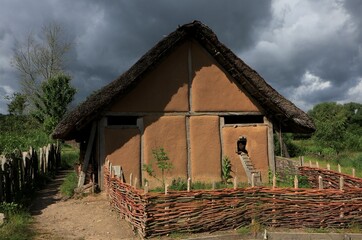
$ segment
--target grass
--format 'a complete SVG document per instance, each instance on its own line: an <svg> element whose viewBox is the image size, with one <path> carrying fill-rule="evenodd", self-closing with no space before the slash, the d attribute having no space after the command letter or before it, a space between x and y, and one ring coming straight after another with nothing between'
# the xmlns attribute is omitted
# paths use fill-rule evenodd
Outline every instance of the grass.
<svg viewBox="0 0 362 240"><path fill-rule="evenodd" d="M73 168L76 163L78 163L79 159L79 149L66 144L62 147L61 157L62 156L61 164L61 168L65 169L69 169Z"/></svg>
<svg viewBox="0 0 362 240"><path fill-rule="evenodd" d="M74 194L74 190L77 186L78 181L78 177L75 172L71 172L66 176L64 181L60 187L60 191L63 196L65 196L72 197Z"/></svg>
<svg viewBox="0 0 362 240"><path fill-rule="evenodd" d="M16 240L31 239L35 234L33 230L31 229L30 225L32 220L29 212L22 208L18 205L13 203L2 203L0 206L1 211L5 212L7 219L3 226L0 227L0 239L9 240Z"/></svg>

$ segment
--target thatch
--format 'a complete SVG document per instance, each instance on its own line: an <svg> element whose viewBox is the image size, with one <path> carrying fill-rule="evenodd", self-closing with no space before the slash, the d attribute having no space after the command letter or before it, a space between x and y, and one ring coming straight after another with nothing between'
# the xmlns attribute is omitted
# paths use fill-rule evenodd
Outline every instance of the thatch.
<svg viewBox="0 0 362 240"><path fill-rule="evenodd" d="M135 87L144 74L155 68L160 61L184 41L192 38L199 42L234 79L248 94L254 98L265 111L266 116L281 127L283 131L291 132L308 133L314 132L315 128L313 123L306 113L301 110L271 87L257 72L252 69L240 59L228 48L220 42L214 32L205 25L198 21L181 26L158 43L136 62L129 70L125 72L115 80L101 89L90 97L67 115L63 119L58 125L53 133L53 138L62 139L74 139L92 121L98 118L113 101L126 94Z"/></svg>

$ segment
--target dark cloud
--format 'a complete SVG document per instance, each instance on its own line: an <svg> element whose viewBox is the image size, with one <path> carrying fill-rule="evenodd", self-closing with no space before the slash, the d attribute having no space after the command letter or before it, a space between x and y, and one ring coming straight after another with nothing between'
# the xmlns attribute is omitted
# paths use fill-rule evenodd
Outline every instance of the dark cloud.
<svg viewBox="0 0 362 240"><path fill-rule="evenodd" d="M72 76L74 85L78 90L76 99L78 103L94 91L108 83L126 70L141 56L166 35L175 30L178 26L197 19L209 26L218 35L219 39L256 70L276 89L299 106L306 109L321 101L350 101L358 96L362 83L362 45L361 17L362 5L360 1L332 1L328 0L316 1L256 1L250 0L240 1L192 0L181 1L159 0L155 1L141 0L129 1L123 0L113 1L81 0L45 1L4 0L0 9L0 92L19 91L20 87L14 69L9 65L15 40L24 38L31 32L40 32L41 27L53 20L62 24L68 38L74 42L74 48L68 55L67 69ZM6 112L6 103L0 98L0 112Z"/></svg>

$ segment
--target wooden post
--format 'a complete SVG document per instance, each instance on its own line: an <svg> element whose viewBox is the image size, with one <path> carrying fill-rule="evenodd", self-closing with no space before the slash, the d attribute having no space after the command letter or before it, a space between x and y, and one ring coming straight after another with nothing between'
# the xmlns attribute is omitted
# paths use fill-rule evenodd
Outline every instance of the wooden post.
<svg viewBox="0 0 362 240"><path fill-rule="evenodd" d="M237 178L235 175L233 182L233 185L234 191L237 187Z"/></svg>
<svg viewBox="0 0 362 240"><path fill-rule="evenodd" d="M355 177L355 168L352 168L352 176Z"/></svg>
<svg viewBox="0 0 362 240"><path fill-rule="evenodd" d="M132 186L132 182L133 174L131 172L130 175L129 185Z"/></svg>
<svg viewBox="0 0 362 240"><path fill-rule="evenodd" d="M341 173L341 167L339 163L338 166L338 172Z"/></svg>
<svg viewBox="0 0 362 240"><path fill-rule="evenodd" d="M274 173L273 178L272 182L273 186L272 188L274 188L272 189L276 188L276 176Z"/></svg>
<svg viewBox="0 0 362 240"><path fill-rule="evenodd" d="M323 189L323 180L322 176L320 176L318 177L319 189Z"/></svg>
<svg viewBox="0 0 362 240"><path fill-rule="evenodd" d="M251 186L254 187L255 187L255 175L253 172L251 175Z"/></svg>
<svg viewBox="0 0 362 240"><path fill-rule="evenodd" d="M3 182L3 171L2 167L3 163L2 165L3 161L1 154L0 157L0 202L3 202L4 200ZM4 160L5 162L5 159Z"/></svg>
<svg viewBox="0 0 362 240"><path fill-rule="evenodd" d="M213 180L212 185L212 190L215 190L215 182Z"/></svg>
<svg viewBox="0 0 362 240"><path fill-rule="evenodd" d="M144 194L147 194L148 192L148 181L147 181L144 186Z"/></svg>
<svg viewBox="0 0 362 240"><path fill-rule="evenodd" d="M168 189L169 185L167 184L165 184L165 195L169 194L168 193Z"/></svg>
<svg viewBox="0 0 362 240"><path fill-rule="evenodd" d="M297 189L298 189L299 185L298 187L299 184L297 175L295 175L294 180L294 188Z"/></svg>
<svg viewBox="0 0 362 240"><path fill-rule="evenodd" d="M310 159L309 163L309 167L312 167L312 161Z"/></svg>
<svg viewBox="0 0 362 240"><path fill-rule="evenodd" d="M319 168L319 163L320 162L316 161L316 167Z"/></svg>
<svg viewBox="0 0 362 240"><path fill-rule="evenodd" d="M137 188L137 180L138 182L137 176L134 181L134 188Z"/></svg>
<svg viewBox="0 0 362 240"><path fill-rule="evenodd" d="M190 192L191 186L191 178L188 178L187 183L187 192Z"/></svg>
<svg viewBox="0 0 362 240"><path fill-rule="evenodd" d="M327 166L327 170L330 170L330 164L328 162Z"/></svg>
<svg viewBox="0 0 362 240"><path fill-rule="evenodd" d="M339 187L341 191L343 191L344 185L344 177L342 176L340 176L339 183Z"/></svg>
<svg viewBox="0 0 362 240"><path fill-rule="evenodd" d="M81 173L80 174L78 183L78 187L82 187L84 185L87 169L88 171L88 166L90 159L92 151L94 141L95 137L96 129L96 122L94 121L92 125L91 131L90 134L88 141L85 155Z"/></svg>

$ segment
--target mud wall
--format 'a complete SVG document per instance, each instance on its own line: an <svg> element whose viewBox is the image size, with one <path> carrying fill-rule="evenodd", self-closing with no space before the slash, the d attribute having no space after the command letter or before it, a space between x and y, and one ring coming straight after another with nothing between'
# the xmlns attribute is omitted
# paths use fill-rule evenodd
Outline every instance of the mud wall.
<svg viewBox="0 0 362 240"><path fill-rule="evenodd" d="M191 177L192 181L200 181L204 182L221 181L221 146L219 132L219 116L194 116L190 118L190 129L191 161Z"/></svg>
<svg viewBox="0 0 362 240"><path fill-rule="evenodd" d="M177 179L179 177L185 180L187 177L187 156L186 133L186 126L185 122L186 120L184 116L164 116L160 117L152 116L146 116L144 119L145 128L144 135L144 163L148 164L152 163L155 173L158 178L161 178L161 172L157 167L152 155L152 150L163 147L173 165L173 168L165 174L167 183L170 184L173 179ZM161 186L160 182L149 176L144 171L144 176L150 183L150 187Z"/></svg>
<svg viewBox="0 0 362 240"><path fill-rule="evenodd" d="M267 126L261 125L253 125L251 126L240 126L236 127L232 126L224 126L222 130L223 138L223 154L229 157L232 165L233 175L236 175L239 181L247 182L247 177L239 157L236 152L236 142L240 136L245 136L247 139L247 144L246 148L248 152L250 158L254 165L257 170L261 171L262 175L262 181L264 182L268 181L268 171L269 167L268 163Z"/></svg>
<svg viewBox="0 0 362 240"><path fill-rule="evenodd" d="M140 185L141 178L140 175L140 140L141 138L139 129L134 128L132 129L110 128L105 128L105 154L108 159L114 166L118 165L122 167L125 179L128 184L130 173L132 173L133 177L138 179L138 185Z"/></svg>
<svg viewBox="0 0 362 240"><path fill-rule="evenodd" d="M193 77L191 89L192 101L192 111L233 111L256 112L260 111L257 107L241 89L236 85L234 81L208 53L197 43L192 43L192 65L194 77Z"/></svg>
<svg viewBox="0 0 362 240"><path fill-rule="evenodd" d="M188 111L188 49L189 43L184 43L169 56L160 63L161 64L144 76L136 87L128 94L115 103L110 109L111 112L146 112L179 111Z"/></svg>

